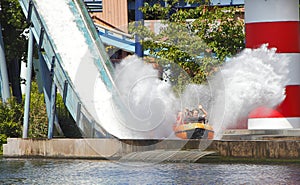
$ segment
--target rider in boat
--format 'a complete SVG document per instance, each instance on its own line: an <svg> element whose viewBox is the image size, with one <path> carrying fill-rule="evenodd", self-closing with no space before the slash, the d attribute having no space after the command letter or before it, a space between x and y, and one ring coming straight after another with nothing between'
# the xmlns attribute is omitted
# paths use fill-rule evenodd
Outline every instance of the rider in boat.
<svg viewBox="0 0 300 185"><path fill-rule="evenodd" d="M207 116L207 112L200 103L198 106L198 109L194 109L191 111L187 108L183 109L185 110L183 111L178 112L177 121L176 120L177 125L186 123L195 122L201 122L205 123L206 118ZM199 113L202 112L202 114Z"/></svg>

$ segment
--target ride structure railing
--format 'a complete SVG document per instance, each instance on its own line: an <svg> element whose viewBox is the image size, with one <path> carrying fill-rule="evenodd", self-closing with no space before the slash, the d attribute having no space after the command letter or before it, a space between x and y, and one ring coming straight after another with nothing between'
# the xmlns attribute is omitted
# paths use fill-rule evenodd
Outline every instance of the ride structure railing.
<svg viewBox="0 0 300 185"><path fill-rule="evenodd" d="M102 0L84 0L84 2L88 11L91 12L102 12L103 10Z"/></svg>
<svg viewBox="0 0 300 185"><path fill-rule="evenodd" d="M49 123L48 138L52 138L52 131L55 113L56 89L57 88L63 98L65 104L71 115L74 119L81 132L83 137L111 137L99 124L95 124L95 120L82 102L76 90L72 81L62 66L62 58L55 45L43 18L36 7L36 2L33 0L19 0L19 2L27 20L30 24L30 31L34 39L38 46L38 50L40 58L40 62L44 62L45 66L41 71L47 71L51 76L44 83L44 91L45 97L48 97L48 101L46 101L48 111ZM102 44L97 42L99 36L83 3L79 0L71 1L69 2L73 3L73 13L81 17L82 24L85 25L83 32L86 40L96 43L96 47L98 48L99 56L99 60L94 65L99 71L101 77L108 89L112 88L113 84L112 78L109 73L112 73L112 66ZM29 107L25 102L24 115L24 123L23 138L27 137L29 116ZM32 56L32 48L29 47L29 56ZM30 103L30 97L26 96L26 101ZM30 87L28 92L25 93L30 95ZM29 73L28 78L32 77ZM30 64L29 68L33 68Z"/></svg>
<svg viewBox="0 0 300 185"><path fill-rule="evenodd" d="M135 51L135 41L134 36L117 30L100 25L95 23L98 33L103 43L110 45L128 52L130 52L134 53Z"/></svg>

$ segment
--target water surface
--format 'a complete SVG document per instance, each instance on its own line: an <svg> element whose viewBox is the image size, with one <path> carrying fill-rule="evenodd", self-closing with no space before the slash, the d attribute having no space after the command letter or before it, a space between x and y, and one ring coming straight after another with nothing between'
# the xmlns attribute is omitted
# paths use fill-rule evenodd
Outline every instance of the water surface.
<svg viewBox="0 0 300 185"><path fill-rule="evenodd" d="M262 164L226 164L204 163L154 163L132 162L100 161L102 160L80 160L36 159L12 159L2 158L0 161L0 184L82 184L160 184L265 184L289 184L291 185L300 183L300 164L282 164L278 165Z"/></svg>

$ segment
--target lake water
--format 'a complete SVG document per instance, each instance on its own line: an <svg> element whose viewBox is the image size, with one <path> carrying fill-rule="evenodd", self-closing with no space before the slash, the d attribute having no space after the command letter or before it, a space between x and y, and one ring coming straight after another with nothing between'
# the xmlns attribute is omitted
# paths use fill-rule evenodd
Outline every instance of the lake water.
<svg viewBox="0 0 300 185"><path fill-rule="evenodd" d="M196 163L154 163L132 162L123 162L99 160L80 160L36 159L16 159L0 158L0 184L58 184L62 185L67 184L105 184L109 185L114 184L176 184L261 184L265 185L270 184L274 185L283 184L293 185L300 184L300 164L281 164L277 165L263 164L236 164Z"/></svg>

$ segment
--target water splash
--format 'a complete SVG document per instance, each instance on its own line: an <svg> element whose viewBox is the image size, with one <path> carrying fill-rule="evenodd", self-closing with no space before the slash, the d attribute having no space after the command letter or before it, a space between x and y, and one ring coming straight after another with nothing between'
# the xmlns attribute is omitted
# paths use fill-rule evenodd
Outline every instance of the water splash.
<svg viewBox="0 0 300 185"><path fill-rule="evenodd" d="M274 107L283 101L285 97L285 85L287 81L288 65L288 59L281 55L275 53L276 49L268 49L267 45L263 45L257 49L246 49L223 66L219 72L212 79L208 80L212 90L212 104L209 118L215 129L217 139L221 138L223 130L232 124L236 124L239 119L245 117L254 109L261 106Z"/></svg>
<svg viewBox="0 0 300 185"><path fill-rule="evenodd" d="M160 80L158 77L158 71L154 69L152 65L143 63L145 62L136 56L131 56L124 59L121 63L116 65L115 76L115 81L120 95L120 99L125 107L120 113L124 122L130 130L144 134L143 138L163 138L168 137L173 134L172 126L175 121L175 117L173 113L175 112L174 104L176 100L171 88L170 84Z"/></svg>
<svg viewBox="0 0 300 185"><path fill-rule="evenodd" d="M184 93L177 99L172 92L170 84L160 80L157 77L157 71L150 65L145 63L140 59L135 56L129 57L116 66L116 83L122 96L121 98L130 112L125 118L126 122L130 124L131 129L139 130L144 132L146 138L152 137L159 138L168 137L172 131L172 125L175 121L177 111L185 107L192 109L201 104L208 110L209 114L208 118L209 123L213 125L216 139L221 138L223 131L229 126L236 123L240 118L247 117L250 111L258 107L263 106L274 107L284 100L285 96L285 85L287 81L286 75L288 71L287 67L288 63L288 59L281 55L276 54L274 49L269 49L264 45L257 49L246 49L221 67L218 73L209 79L207 85L198 85L192 84L188 85ZM148 135L150 130L152 135Z"/></svg>

